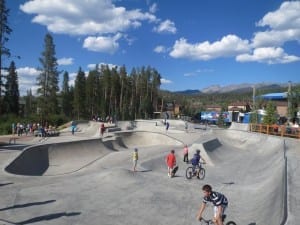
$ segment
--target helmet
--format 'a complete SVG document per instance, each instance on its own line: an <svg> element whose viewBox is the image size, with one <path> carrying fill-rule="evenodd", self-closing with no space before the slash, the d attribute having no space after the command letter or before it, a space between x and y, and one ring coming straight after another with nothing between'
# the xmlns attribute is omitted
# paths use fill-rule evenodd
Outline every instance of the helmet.
<svg viewBox="0 0 300 225"><path fill-rule="evenodd" d="M197 148L196 153L199 154L200 152L199 148L198 150Z"/></svg>

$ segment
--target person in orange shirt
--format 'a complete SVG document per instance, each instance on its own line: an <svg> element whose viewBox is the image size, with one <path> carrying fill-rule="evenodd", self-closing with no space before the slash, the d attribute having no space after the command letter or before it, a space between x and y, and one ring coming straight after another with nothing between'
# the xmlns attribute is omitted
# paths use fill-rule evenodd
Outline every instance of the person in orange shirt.
<svg viewBox="0 0 300 225"><path fill-rule="evenodd" d="M166 159L166 163L168 168L168 176L171 177L173 176L172 172L174 167L176 166L176 161L175 150L171 150L171 152L167 155Z"/></svg>

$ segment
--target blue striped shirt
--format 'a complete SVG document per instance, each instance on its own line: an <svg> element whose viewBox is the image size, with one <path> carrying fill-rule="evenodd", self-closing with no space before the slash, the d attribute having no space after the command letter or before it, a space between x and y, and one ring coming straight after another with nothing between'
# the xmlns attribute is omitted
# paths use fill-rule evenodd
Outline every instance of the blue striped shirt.
<svg viewBox="0 0 300 225"><path fill-rule="evenodd" d="M205 197L203 199L203 203L205 203L205 204L209 202L212 202L214 206L227 205L228 205L228 201L226 197L222 194L217 192L212 191L210 195L211 196Z"/></svg>

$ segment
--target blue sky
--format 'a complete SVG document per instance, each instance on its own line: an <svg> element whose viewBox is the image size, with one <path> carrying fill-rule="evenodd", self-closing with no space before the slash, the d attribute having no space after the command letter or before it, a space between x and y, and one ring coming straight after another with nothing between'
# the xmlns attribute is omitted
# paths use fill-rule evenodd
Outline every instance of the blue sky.
<svg viewBox="0 0 300 225"><path fill-rule="evenodd" d="M13 58L4 60L7 65L13 59L18 69L20 90L23 95L30 87L35 92L35 86L41 53L44 49L44 38L47 31L52 35L56 48L56 55L59 65L58 69L68 71L72 84L80 66L86 73L96 65L101 63L119 66L125 65L129 74L133 67L150 66L156 68L162 76L162 82L161 89L176 91L191 89L201 89L214 85L224 86L233 84L271 82L287 83L289 81L296 83L300 82L300 1L258 0L164 0L158 1L144 0L6 0L6 7L10 10L9 25L13 30L6 45L13 55L21 56L21 59Z"/></svg>

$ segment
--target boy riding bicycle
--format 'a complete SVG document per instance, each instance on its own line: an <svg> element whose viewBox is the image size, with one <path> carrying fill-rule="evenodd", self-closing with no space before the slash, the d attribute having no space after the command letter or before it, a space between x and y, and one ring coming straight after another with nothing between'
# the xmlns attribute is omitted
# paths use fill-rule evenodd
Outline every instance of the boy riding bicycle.
<svg viewBox="0 0 300 225"><path fill-rule="evenodd" d="M199 165L201 158L204 163L205 163L207 162L203 159L204 158L200 156L200 150L198 149L197 148L196 152L193 157L191 161L193 168L193 173L195 173L197 167L200 168L200 163ZM199 176L199 174L196 175Z"/></svg>
<svg viewBox="0 0 300 225"><path fill-rule="evenodd" d="M222 217L228 205L228 201L226 197L221 193L213 191L212 192L212 187L209 185L207 184L202 187L203 195L203 201L197 215L197 220L199 220L202 218L202 214L205 208L207 203L211 201L214 206L214 220L213 220L216 225L223 225Z"/></svg>

